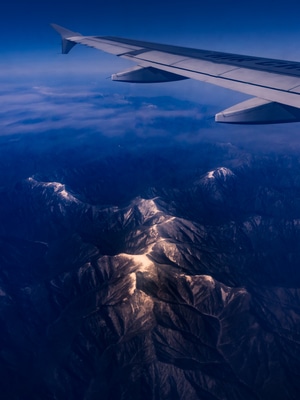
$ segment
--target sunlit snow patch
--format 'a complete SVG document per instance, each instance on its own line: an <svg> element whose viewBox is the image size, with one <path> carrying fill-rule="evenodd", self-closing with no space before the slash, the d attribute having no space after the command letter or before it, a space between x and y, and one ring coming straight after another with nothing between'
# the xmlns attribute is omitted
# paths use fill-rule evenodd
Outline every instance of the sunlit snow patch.
<svg viewBox="0 0 300 400"><path fill-rule="evenodd" d="M74 202L79 203L80 201L75 197L67 191L65 185L58 182L40 182L31 177L27 179L33 186L37 186L47 188L52 188L57 195L63 199L68 201L69 202Z"/></svg>
<svg viewBox="0 0 300 400"><path fill-rule="evenodd" d="M212 179L221 178L225 180L232 177L235 177L235 175L230 169L223 167L221 167L214 170L210 171L205 175L204 179Z"/></svg>

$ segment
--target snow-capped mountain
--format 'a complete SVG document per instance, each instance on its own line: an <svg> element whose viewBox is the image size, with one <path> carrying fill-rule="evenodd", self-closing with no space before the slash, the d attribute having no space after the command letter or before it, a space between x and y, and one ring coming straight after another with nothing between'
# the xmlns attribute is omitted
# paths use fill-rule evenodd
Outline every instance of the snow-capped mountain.
<svg viewBox="0 0 300 400"><path fill-rule="evenodd" d="M300 199L295 170L288 178L284 163L267 174L270 160L265 158L243 168L240 162L231 162L238 167L218 167L200 171L192 168L184 179L160 181L160 187L139 186L139 195L115 204L106 204L107 187L96 189L73 177L79 171L70 171L41 177L33 175L16 183L14 190L10 192L2 212L1 239L0 299L1 339L0 366L3 398L16 399L169 399L296 399L299 392L299 298L300 276L299 271ZM103 182L100 170L94 177L95 182ZM120 188L126 179L120 175ZM288 186L283 197L281 189Z"/></svg>

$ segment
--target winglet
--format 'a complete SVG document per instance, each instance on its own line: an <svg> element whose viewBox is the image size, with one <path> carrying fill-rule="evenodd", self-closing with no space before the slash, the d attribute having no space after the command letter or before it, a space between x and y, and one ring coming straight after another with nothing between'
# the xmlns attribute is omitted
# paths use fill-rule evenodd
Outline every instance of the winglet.
<svg viewBox="0 0 300 400"><path fill-rule="evenodd" d="M75 37L82 36L80 33L74 32L56 24L52 23L53 24L49 24L61 35L62 41L62 54L68 54L71 49L76 45L76 42L72 41L72 37Z"/></svg>

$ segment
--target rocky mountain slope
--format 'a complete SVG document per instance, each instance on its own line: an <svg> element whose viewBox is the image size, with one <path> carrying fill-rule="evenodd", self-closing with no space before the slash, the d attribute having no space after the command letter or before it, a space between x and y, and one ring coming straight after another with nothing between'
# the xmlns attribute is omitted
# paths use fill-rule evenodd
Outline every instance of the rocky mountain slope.
<svg viewBox="0 0 300 400"><path fill-rule="evenodd" d="M122 152L114 158L102 158L80 165L59 163L55 168L47 161L29 174L3 186L1 201L0 251L0 383L2 398L14 400L37 399L207 399L211 400L266 399L297 399L300 389L300 240L300 162L295 156L253 156L230 145L206 145L199 158L187 157L181 150L168 149L159 157L147 149L142 153Z"/></svg>

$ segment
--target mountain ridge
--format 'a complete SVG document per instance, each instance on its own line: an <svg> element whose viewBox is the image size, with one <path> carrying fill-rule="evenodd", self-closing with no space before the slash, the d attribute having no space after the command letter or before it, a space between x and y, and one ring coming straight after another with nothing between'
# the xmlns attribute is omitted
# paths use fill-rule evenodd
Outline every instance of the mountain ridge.
<svg viewBox="0 0 300 400"><path fill-rule="evenodd" d="M137 171L137 189L127 201L128 194L116 204L107 205L107 194L88 195L91 181L71 180L79 172L58 167L47 174L34 174L17 181L14 188L6 193L7 201L1 212L0 242L1 252L0 285L0 318L1 322L0 383L4 399L17 400L30 397L34 400L75 398L91 400L100 396L105 399L194 399L205 398L222 400L255 399L296 399L299 388L300 355L299 308L300 275L298 269L300 255L298 248L300 230L297 168L289 170L297 161L285 157L278 163L266 156L250 163L228 159L228 148L223 146L223 160L215 160L215 168L195 169L193 160L182 176L152 185L156 178L157 171L142 182L143 171ZM208 187L200 178L220 170L222 164L235 175L220 174ZM125 184L127 171L120 168L119 187ZM99 169L94 182L102 181L104 171ZM89 200L98 196L99 202Z"/></svg>

